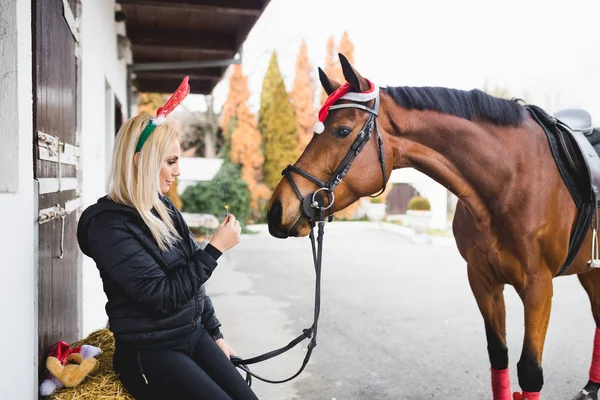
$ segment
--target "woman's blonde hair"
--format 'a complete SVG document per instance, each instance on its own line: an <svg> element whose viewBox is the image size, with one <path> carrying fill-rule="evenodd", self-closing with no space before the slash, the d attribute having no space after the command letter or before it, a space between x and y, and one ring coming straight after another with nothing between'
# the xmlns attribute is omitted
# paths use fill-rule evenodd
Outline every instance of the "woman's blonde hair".
<svg viewBox="0 0 600 400"><path fill-rule="evenodd" d="M117 135L114 147L111 169L107 189L108 195L113 201L133 207L137 210L160 248L164 250L180 238L167 208L159 197L160 191L160 169L172 144L180 139L180 133L174 124L167 122L156 127L143 146L138 157L137 164L134 160L137 141L141 133L153 117L143 114L130 119L122 126ZM157 211L158 217L151 212L153 208Z"/></svg>

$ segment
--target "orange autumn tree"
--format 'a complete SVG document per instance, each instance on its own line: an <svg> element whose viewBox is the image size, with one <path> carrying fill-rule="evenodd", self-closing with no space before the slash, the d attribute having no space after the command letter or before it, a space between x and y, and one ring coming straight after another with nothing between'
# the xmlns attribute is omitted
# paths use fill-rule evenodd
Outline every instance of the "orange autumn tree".
<svg viewBox="0 0 600 400"><path fill-rule="evenodd" d="M156 117L156 110L161 107L167 99L166 95L159 93L153 93L141 92L139 96L138 107L138 114L146 113Z"/></svg>
<svg viewBox="0 0 600 400"><path fill-rule="evenodd" d="M264 158L261 148L261 135L256 126L255 117L244 102L240 106L237 113L237 124L231 135L231 159L233 163L241 165L241 177L248 184L248 188L251 194L250 199L251 217L255 222L264 219L264 211L268 202L271 192L263 183L262 166L264 162Z"/></svg>
<svg viewBox="0 0 600 400"><path fill-rule="evenodd" d="M256 118L247 105L250 94L248 87L247 77L243 75L241 65L235 65L229 80L229 92L222 113L221 126L225 132L229 131L230 153L231 162L241 166L241 177L248 185L250 197L251 218L255 221L261 220L271 192L262 182L262 166L264 162L264 158L261 147L261 135L256 126Z"/></svg>
<svg viewBox="0 0 600 400"><path fill-rule="evenodd" d="M331 75L327 75L342 84L345 80L339 59L338 54L339 53L343 54L353 66L354 62L354 46L352 42L349 37L348 33L345 30L340 40L337 52L335 54L334 60L335 60Z"/></svg>
<svg viewBox="0 0 600 400"><path fill-rule="evenodd" d="M344 31L339 44L338 52L344 55L353 66L355 60L354 55L355 48L354 45L350 39L347 31ZM338 56L337 61L335 76L338 77L340 82L345 82L345 78L343 76L343 72L340 64L339 63L339 58ZM388 185L384 193L382 193L379 197L383 203L385 203L388 195L394 185ZM349 209L348 213L353 214L356 210L353 211ZM358 202L353 205L355 208L358 207Z"/></svg>
<svg viewBox="0 0 600 400"><path fill-rule="evenodd" d="M240 63L233 66L232 72L229 77L229 90L225 101L222 107L220 125L223 131L227 134L232 132L227 132L230 127L230 123L233 117L235 119L238 108L243 103L249 98L249 91L247 83L247 78L243 75Z"/></svg>
<svg viewBox="0 0 600 400"><path fill-rule="evenodd" d="M325 58L325 66L323 69L327 76L340 83L346 82L339 61L338 53L344 54L351 64L354 64L354 46L348 35L347 31L344 31L341 38L337 50L333 36L330 36L327 42L327 48ZM322 104L325 100L327 96L324 90L321 90L321 95L320 99Z"/></svg>
<svg viewBox="0 0 600 400"><path fill-rule="evenodd" d="M296 62L296 73L292 90L290 95L296 118L296 123L299 141L299 149L301 153L313 136L313 127L316 120L316 112L314 106L314 90L310 75L312 69L309 62L306 43L303 39Z"/></svg>
<svg viewBox="0 0 600 400"><path fill-rule="evenodd" d="M348 60L351 64L354 64L354 45L350 39L348 34L345 30L340 40L338 53L341 53L345 55Z"/></svg>
<svg viewBox="0 0 600 400"><path fill-rule="evenodd" d="M331 72L328 72L328 76L340 83L344 83L345 81L337 53L341 53L345 55L351 64L354 64L354 46L349 37L347 32L345 30L339 42L338 50L335 53L334 61ZM352 219L355 215L360 205L360 201L356 201L344 209L335 213L336 217L340 219Z"/></svg>
<svg viewBox="0 0 600 400"><path fill-rule="evenodd" d="M333 36L330 36L327 42L327 48L325 58L325 65L323 70L327 75L328 77L333 78L335 67L335 60L338 59L335 47L335 42ZM321 88L320 104L324 103L327 97L326 92Z"/></svg>

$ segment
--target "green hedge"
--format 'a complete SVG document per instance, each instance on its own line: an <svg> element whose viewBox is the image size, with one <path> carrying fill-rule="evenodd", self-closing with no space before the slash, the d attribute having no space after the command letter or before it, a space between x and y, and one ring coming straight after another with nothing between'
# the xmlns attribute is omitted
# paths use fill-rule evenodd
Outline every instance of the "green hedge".
<svg viewBox="0 0 600 400"><path fill-rule="evenodd" d="M250 196L247 184L241 178L241 173L239 167L225 161L221 168L212 180L208 182L200 182L193 186L187 187L181 196L183 203L183 211L191 213L202 213L215 215L219 220L223 220L226 213L224 206L225 202L224 190L226 193L227 201L230 207L229 212L234 215L240 222L244 223L250 214L250 209L249 202Z"/></svg>
<svg viewBox="0 0 600 400"><path fill-rule="evenodd" d="M415 196L409 200L408 207L409 210L414 210L429 211L431 207L429 202L426 198L419 196Z"/></svg>

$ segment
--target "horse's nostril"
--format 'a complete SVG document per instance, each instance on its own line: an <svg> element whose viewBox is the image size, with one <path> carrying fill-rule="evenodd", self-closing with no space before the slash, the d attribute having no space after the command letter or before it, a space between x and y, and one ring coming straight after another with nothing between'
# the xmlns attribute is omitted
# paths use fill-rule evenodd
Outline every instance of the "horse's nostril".
<svg viewBox="0 0 600 400"><path fill-rule="evenodd" d="M269 224L279 225L281 222L282 213L283 209L282 204L280 200L276 200L268 211L267 217Z"/></svg>
<svg viewBox="0 0 600 400"><path fill-rule="evenodd" d="M289 234L281 229L283 207L280 200L276 200L268 211L267 218L268 226L270 234L275 237L280 238L286 238Z"/></svg>

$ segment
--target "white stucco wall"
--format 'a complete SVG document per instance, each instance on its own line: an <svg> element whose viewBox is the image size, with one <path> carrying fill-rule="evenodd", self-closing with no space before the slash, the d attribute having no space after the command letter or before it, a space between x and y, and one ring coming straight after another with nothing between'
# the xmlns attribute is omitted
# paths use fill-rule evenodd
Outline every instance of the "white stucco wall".
<svg viewBox="0 0 600 400"><path fill-rule="evenodd" d="M182 194L188 186L192 186L198 183L212 180L223 164L223 160L216 158L190 157L183 157L179 159L180 171L181 174L178 179L178 193Z"/></svg>
<svg viewBox="0 0 600 400"><path fill-rule="evenodd" d="M393 170L388 183L407 183L414 187L421 195L429 200L431 207L431 215L432 219L431 224L431 229L444 229L448 228L447 213L448 192L444 187L426 175L412 168L405 168Z"/></svg>
<svg viewBox="0 0 600 400"><path fill-rule="evenodd" d="M123 113L127 115L126 94L126 58L118 60L117 51L117 32L123 32L123 23L116 23L114 19L115 5L114 0L87 0L82 2L81 29L81 52L82 60L81 83L82 103L81 112L82 131L80 135L82 183L81 187L84 209L95 202L106 193L105 186L114 137L110 133L112 128L113 96L117 97L122 106ZM106 300L98 270L92 260L83 255L82 272L82 337L94 330L105 327L107 319L104 308Z"/></svg>
<svg viewBox="0 0 600 400"><path fill-rule="evenodd" d="M34 234L37 223L34 213L32 142L32 106L31 1L0 0L0 94L0 106L11 118L3 119L0 129L0 142L8 139L15 144L13 161L17 167L13 169L1 169L0 174L11 173L18 169L16 184L10 194L5 191L0 194L0 251L2 257L2 278L0 282L0 315L3 322L10 325L0 330L0 343L3 343L0 367L0 398L5 399L37 399L37 354L37 283L36 270L37 254L34 250Z"/></svg>

